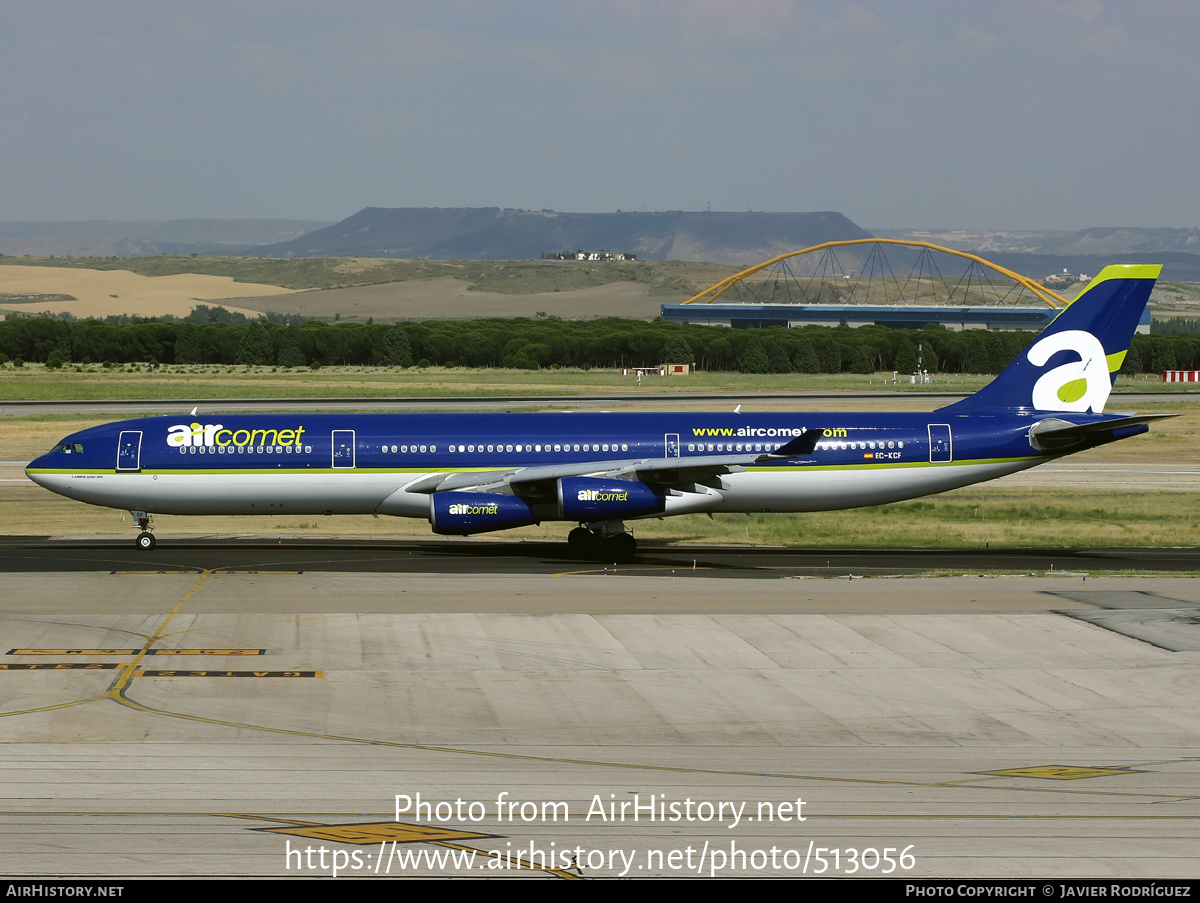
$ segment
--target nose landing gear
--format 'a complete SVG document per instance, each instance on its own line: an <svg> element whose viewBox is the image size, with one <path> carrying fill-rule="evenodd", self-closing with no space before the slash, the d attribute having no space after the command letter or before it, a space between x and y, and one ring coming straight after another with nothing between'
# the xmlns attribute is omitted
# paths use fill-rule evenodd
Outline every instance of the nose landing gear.
<svg viewBox="0 0 1200 903"><path fill-rule="evenodd" d="M142 550L148 551L154 548L156 544L156 540L152 530L150 517L145 511L130 511L137 526L140 531L135 541L137 547Z"/></svg>

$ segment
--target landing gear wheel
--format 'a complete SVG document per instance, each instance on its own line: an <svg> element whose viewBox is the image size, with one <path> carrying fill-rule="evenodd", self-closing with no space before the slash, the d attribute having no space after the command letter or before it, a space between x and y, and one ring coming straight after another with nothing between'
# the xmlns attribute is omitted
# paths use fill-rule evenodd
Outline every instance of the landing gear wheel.
<svg viewBox="0 0 1200 903"><path fill-rule="evenodd" d="M570 531L567 538L570 555L587 560L608 563L632 561L636 553L637 544L633 536L623 530L613 529L605 535L598 529L590 529L582 525Z"/></svg>
<svg viewBox="0 0 1200 903"><path fill-rule="evenodd" d="M598 545L597 537L589 530L583 527L578 527L570 531L567 538L569 551L574 555L582 557L589 557Z"/></svg>
<svg viewBox="0 0 1200 903"><path fill-rule="evenodd" d="M154 535L148 532L141 532L136 539L137 548L147 551L153 549L156 543Z"/></svg>
<svg viewBox="0 0 1200 903"><path fill-rule="evenodd" d="M637 545L635 539L630 533L618 533L605 540L602 546L605 560L612 560L616 562L629 562L635 557Z"/></svg>

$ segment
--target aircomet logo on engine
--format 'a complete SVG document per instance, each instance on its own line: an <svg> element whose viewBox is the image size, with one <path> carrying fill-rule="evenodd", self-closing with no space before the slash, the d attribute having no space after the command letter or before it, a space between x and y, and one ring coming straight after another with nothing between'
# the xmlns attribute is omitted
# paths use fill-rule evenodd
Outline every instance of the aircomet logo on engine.
<svg viewBox="0 0 1200 903"><path fill-rule="evenodd" d="M604 501L621 502L628 501L630 494L626 491L614 491L590 489L578 490L577 497L577 501Z"/></svg>
<svg viewBox="0 0 1200 903"><path fill-rule="evenodd" d="M494 503L482 505L474 505L460 503L449 506L448 510L448 514L453 515L463 515L486 514L493 515L499 513L499 505Z"/></svg>

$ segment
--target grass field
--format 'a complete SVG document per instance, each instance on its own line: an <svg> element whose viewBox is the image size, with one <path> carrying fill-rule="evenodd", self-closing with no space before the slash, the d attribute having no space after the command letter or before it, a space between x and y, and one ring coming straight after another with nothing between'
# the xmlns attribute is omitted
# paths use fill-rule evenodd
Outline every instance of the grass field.
<svg viewBox="0 0 1200 903"><path fill-rule="evenodd" d="M295 314L305 317L328 319L335 314L343 321L365 321L370 318L377 322L436 319L535 317L549 313L564 319L588 319L611 316L647 320L661 315L661 303L682 300L684 296L654 296L648 286L639 282L622 281L587 287L531 294L477 290L471 283L458 278L441 277L370 285L309 291L271 297L231 299L230 305L266 313Z"/></svg>
<svg viewBox="0 0 1200 903"><path fill-rule="evenodd" d="M401 260L376 258L302 258L290 259L166 254L152 257L114 258L66 258L0 257L0 266L47 267L91 271L126 271L150 278L186 274L214 277L247 285L270 285L301 291L448 277L464 280L480 291L527 294L572 290L623 281L647 284L653 293L690 295L740 270L737 266L679 261L623 261L610 263L548 260L478 261Z"/></svg>
<svg viewBox="0 0 1200 903"><path fill-rule="evenodd" d="M645 377L640 388L633 376L623 376L619 370L552 369L537 371L494 369L444 368L325 367L319 370L207 365L163 365L151 371L146 364L104 368L101 364L71 365L56 371L34 363L17 368L10 364L0 366L0 400L317 398L340 397L417 397L435 395L573 395L622 391L643 397L660 393L801 391L870 391L884 388L885 374L863 375L759 375L704 371L683 377ZM989 377L973 375L936 376L933 383L914 387L904 382L893 388L917 395L932 392L971 392L982 386ZM1146 391L1163 384L1144 381ZM1131 383L1142 391L1142 380Z"/></svg>
<svg viewBox="0 0 1200 903"><path fill-rule="evenodd" d="M568 318L624 316L646 319L659 315L661 302L682 300L705 285L697 284L711 275L715 281L737 269L704 264L626 262L609 264L554 261L392 261L372 259L264 260L252 258L169 257L54 260L0 258L0 313L69 313L79 318L127 314L150 317L187 316L198 303L215 304L250 315L274 312L322 318L397 320L491 316L531 316L540 311Z"/></svg>
<svg viewBox="0 0 1200 903"><path fill-rule="evenodd" d="M332 366L313 371L301 366L291 370L265 366L183 365L163 364L152 370L145 363L107 367L100 364L71 364L54 371L40 364L0 365L0 401L55 401L73 399L321 399L325 397L396 397L438 395L579 395L627 391L632 397L667 393L747 393L753 391L875 391L886 389L914 395L949 392L973 393L993 378L979 373L935 373L931 383L913 385L902 380L894 385L889 373L768 373L695 372L683 377L643 377L640 388L635 377L622 375L619 370L537 370L469 369L465 367L412 367ZM1164 398L1188 392L1188 383L1164 383L1152 375L1120 376L1115 390L1162 394Z"/></svg>
<svg viewBox="0 0 1200 903"><path fill-rule="evenodd" d="M11 363L0 366L0 400L44 401L148 399L210 400L256 398L376 398L491 395L577 395L623 391L642 398L662 393L836 392L869 392L887 389L914 396L940 392L971 393L985 385L992 376L973 374L935 374L931 383L914 386L902 380L893 386L889 374L745 374L725 372L697 372L684 377L645 377L640 388L635 379L616 370L551 369L539 371L431 367L427 368L327 367L320 369L206 365L162 365L152 370L146 364L104 368L101 364L69 365L57 371L35 363L16 368ZM1159 393L1165 399L1188 392L1188 383L1164 383L1153 375L1120 376L1116 390Z"/></svg>

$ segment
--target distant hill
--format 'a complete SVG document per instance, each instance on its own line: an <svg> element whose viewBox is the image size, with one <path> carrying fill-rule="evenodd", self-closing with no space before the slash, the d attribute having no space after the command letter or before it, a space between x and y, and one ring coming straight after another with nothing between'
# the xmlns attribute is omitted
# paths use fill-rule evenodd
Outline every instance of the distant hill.
<svg viewBox="0 0 1200 903"><path fill-rule="evenodd" d="M598 250L633 253L642 259L658 260L675 259L749 265L780 253L827 241L869 237L868 233L837 212L802 213L642 212L594 213L563 213L502 208L366 208L343 221L292 240L263 246L247 252L256 256L295 257L351 256L441 259L537 259L543 252Z"/></svg>
<svg viewBox="0 0 1200 903"><path fill-rule="evenodd" d="M1099 227L1076 231L1029 230L1025 231L908 229L867 231L838 212L787 213L666 211L662 212L564 213L503 208L367 208L341 221L188 219L163 221L0 222L0 253L14 256L124 258L211 254L273 258L362 257L426 260L536 260L544 253L576 250L626 252L648 261L676 260L747 266L780 254L829 241L879 237L922 240L970 252L1035 278L1063 271L1094 274L1111 262L1164 263L1163 281L1200 282L1200 229ZM865 266L865 250L838 251L839 264L850 270ZM885 252L891 265L906 271L916 254L894 248Z"/></svg>
<svg viewBox="0 0 1200 903"><path fill-rule="evenodd" d="M928 241L960 250L973 251L985 256L1003 253L1035 254L1055 257L1126 254L1158 254L1174 252L1200 254L1200 228L1163 228L1095 227L1077 231L1040 230L1018 231L984 230L921 230L909 229L879 230L874 233L881 237Z"/></svg>
<svg viewBox="0 0 1200 903"><path fill-rule="evenodd" d="M19 221L0 222L0 253L17 256L136 257L164 254L191 254L236 253L245 247L284 241L328 225L328 221L263 219L183 219L163 221Z"/></svg>
<svg viewBox="0 0 1200 903"><path fill-rule="evenodd" d="M1200 255L1177 252L1140 253L1117 251L1107 254L1084 255L1080 254L1049 255L1012 253L1000 253L984 251L979 254L990 261L1036 279L1061 272L1065 269L1076 276L1083 274L1094 276L1104 267L1111 264L1159 264L1163 266L1161 282L1200 282Z"/></svg>
<svg viewBox="0 0 1200 903"><path fill-rule="evenodd" d="M1028 231L972 230L878 230L875 234L882 237L924 241L978 254L988 260L1036 279L1067 269L1070 273L1094 275L1106 265L1116 263L1158 263L1164 265L1163 281L1200 282L1200 229L1111 227L1097 227L1076 231L1032 230Z"/></svg>

